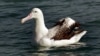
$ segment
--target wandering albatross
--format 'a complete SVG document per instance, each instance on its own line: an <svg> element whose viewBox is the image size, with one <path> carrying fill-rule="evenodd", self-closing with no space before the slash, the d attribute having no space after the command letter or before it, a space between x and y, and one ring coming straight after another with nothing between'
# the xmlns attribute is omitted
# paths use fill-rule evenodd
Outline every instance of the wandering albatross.
<svg viewBox="0 0 100 56"><path fill-rule="evenodd" d="M21 20L21 23L23 23L29 20L34 18L36 22L35 33L36 31L36 39L35 39L37 43L41 46L50 47L58 47L67 46L71 44L75 44L75 43L79 42L79 41L82 37L83 36L85 35L87 31L82 29L81 28L79 23L72 19L68 17L62 19L57 22L54 27L53 27L49 29L45 26L43 13L42 13L41 9L37 8L33 8L30 14L26 17Z"/></svg>

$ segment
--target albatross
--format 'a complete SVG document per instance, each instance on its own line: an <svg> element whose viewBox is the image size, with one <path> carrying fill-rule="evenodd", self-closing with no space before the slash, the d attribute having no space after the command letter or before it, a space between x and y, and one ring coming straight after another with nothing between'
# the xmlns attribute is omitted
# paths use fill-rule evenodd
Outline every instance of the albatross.
<svg viewBox="0 0 100 56"><path fill-rule="evenodd" d="M38 8L33 8L30 14L21 20L21 23L24 23L29 20L34 19L35 19L36 23L35 31L36 35L36 38L35 39L37 44L41 46L50 47L58 47L67 46L73 44L74 44L80 41L81 38L85 35L87 31L82 29L81 28L79 22L77 22L71 18L69 17L64 18L59 20L55 25L55 26L49 29L46 27L44 20L44 18L42 10Z"/></svg>

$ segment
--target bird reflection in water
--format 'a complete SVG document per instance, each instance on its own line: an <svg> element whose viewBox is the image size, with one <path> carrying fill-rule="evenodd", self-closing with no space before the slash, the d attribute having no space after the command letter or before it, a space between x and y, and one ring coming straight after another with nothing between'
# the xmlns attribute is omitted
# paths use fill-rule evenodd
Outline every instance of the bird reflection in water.
<svg viewBox="0 0 100 56"><path fill-rule="evenodd" d="M84 43L78 42L80 43L78 43L71 45L70 45L66 47L62 47L54 48L55 47L51 48L39 47L39 48L36 53L33 53L33 55L38 56L79 56L80 54L75 53L73 50L80 48L86 47L86 44ZM58 54L57 55L57 53L58 53Z"/></svg>

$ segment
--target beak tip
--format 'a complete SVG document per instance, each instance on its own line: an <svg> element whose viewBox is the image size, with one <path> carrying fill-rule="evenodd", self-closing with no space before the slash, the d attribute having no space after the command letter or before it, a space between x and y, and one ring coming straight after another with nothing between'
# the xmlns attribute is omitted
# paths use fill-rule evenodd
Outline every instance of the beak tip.
<svg viewBox="0 0 100 56"><path fill-rule="evenodd" d="M22 18L21 23L22 25L24 22Z"/></svg>

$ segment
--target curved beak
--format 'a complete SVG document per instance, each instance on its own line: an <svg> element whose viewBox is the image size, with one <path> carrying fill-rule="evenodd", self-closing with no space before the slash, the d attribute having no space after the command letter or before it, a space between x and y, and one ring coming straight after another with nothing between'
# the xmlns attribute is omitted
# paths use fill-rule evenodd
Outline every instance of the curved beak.
<svg viewBox="0 0 100 56"><path fill-rule="evenodd" d="M22 24L31 19L32 19L32 13L30 13L30 14L21 20L21 22Z"/></svg>

